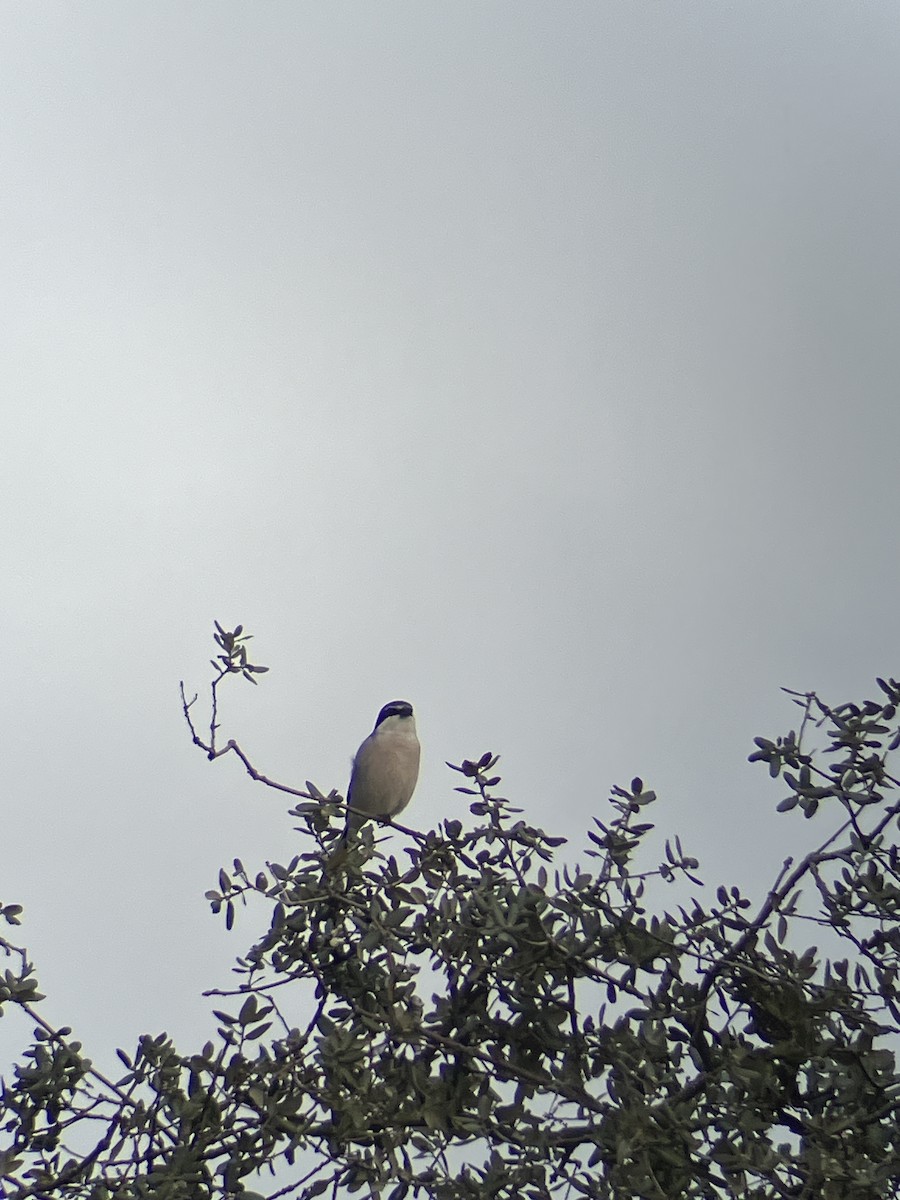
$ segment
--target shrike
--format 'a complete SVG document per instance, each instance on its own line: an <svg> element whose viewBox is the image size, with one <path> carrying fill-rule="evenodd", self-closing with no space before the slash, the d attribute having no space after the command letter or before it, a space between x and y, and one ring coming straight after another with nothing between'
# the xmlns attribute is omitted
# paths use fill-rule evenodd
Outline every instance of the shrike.
<svg viewBox="0 0 900 1200"><path fill-rule="evenodd" d="M347 798L348 810L345 830L340 847L327 864L332 870L343 859L349 841L369 817L389 818L398 815L408 804L415 788L419 771L420 749L412 706L407 701L395 700L385 705L379 713L373 731L361 744L354 758Z"/></svg>

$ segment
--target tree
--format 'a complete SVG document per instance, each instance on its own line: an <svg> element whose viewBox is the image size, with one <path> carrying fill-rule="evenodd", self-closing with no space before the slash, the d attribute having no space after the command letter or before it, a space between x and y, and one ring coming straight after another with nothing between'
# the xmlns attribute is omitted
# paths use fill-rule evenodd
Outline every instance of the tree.
<svg viewBox="0 0 900 1200"><path fill-rule="evenodd" d="M235 753L252 777L293 796L299 851L289 862L253 872L237 860L207 895L231 927L239 904L254 894L271 910L268 931L237 961L235 989L217 995L217 1034L196 1053L182 1053L164 1036L143 1036L115 1082L94 1069L67 1028L54 1028L39 1015L37 983L25 950L1 941L10 965L0 984L0 1003L21 1007L36 1023L35 1038L3 1084L0 1100L0 1178L4 1197L152 1198L371 1196L390 1198L733 1197L859 1200L898 1195L900 1081L893 1052L900 1024L897 995L900 895L897 837L900 786L888 763L900 743L900 683L878 679L882 699L828 706L814 694L790 694L802 713L798 730L773 740L757 737L752 757L786 785L778 811L828 824L802 861L786 861L768 893L756 901L722 885L712 899L657 905L665 884L681 880L700 890L696 863L673 837L659 866L645 861L653 794L639 779L612 791L609 817L590 830L589 869L555 863L563 840L534 827L497 790L494 754L454 766L474 820L449 819L427 834L397 825L409 862L384 852L379 826L368 823L338 877L321 869L340 830L343 803L338 793L288 787L263 777L235 741L219 744L218 688L230 674L256 678L242 629L218 629L209 734L198 733L192 700L182 699L193 739L211 759ZM834 952L799 948L812 925ZM22 910L7 904L0 915L15 926Z"/></svg>

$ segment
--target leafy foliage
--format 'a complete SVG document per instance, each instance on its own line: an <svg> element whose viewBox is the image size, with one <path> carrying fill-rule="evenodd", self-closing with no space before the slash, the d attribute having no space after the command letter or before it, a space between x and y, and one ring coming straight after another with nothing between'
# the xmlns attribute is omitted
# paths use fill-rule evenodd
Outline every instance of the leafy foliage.
<svg viewBox="0 0 900 1200"><path fill-rule="evenodd" d="M656 904L667 883L680 895L702 890L695 860L672 838L663 863L648 866L645 845L654 795L639 779L612 792L609 819L590 830L589 869L556 863L562 840L532 826L500 795L493 754L455 766L472 820L447 820L426 835L397 825L408 862L382 852L377 824L366 824L339 877L321 870L342 822L343 802L337 792L292 789L261 777L235 742L216 745L216 687L227 674L258 674L233 634L217 626L220 647L209 741L201 739L183 702L193 739L212 758L235 752L253 777L293 795L299 853L253 873L237 860L207 896L231 925L238 907L253 895L270 909L269 929L237 962L235 988L217 994L217 1035L196 1054L180 1053L165 1036L141 1038L117 1082L97 1072L67 1029L54 1029L37 1014L40 995L25 951L0 938L11 966L0 981L0 1006L18 1005L36 1021L36 1036L0 1093L0 1180L7 1198L65 1196L107 1200L344 1195L472 1200L479 1198L787 1197L856 1200L896 1196L900 1182L900 1083L892 1047L897 1045L900 888L897 830L900 793L887 761L900 742L900 683L878 680L883 699L830 707L813 694L792 696L803 714L799 730L774 740L758 738L753 756L789 789L778 809L829 823L826 835L800 862L787 861L768 893L758 902L722 885L711 900ZM834 951L801 948L800 930L812 926ZM18 924L19 908L8 905L0 917Z"/></svg>

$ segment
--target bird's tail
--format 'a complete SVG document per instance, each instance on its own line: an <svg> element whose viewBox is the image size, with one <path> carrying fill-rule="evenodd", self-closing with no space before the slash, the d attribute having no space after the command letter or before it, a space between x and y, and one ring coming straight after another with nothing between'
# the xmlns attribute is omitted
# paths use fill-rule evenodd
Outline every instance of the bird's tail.
<svg viewBox="0 0 900 1200"><path fill-rule="evenodd" d="M341 870L346 861L349 850L349 839L346 833L341 836L337 849L326 859L324 866L324 874L329 875L333 874Z"/></svg>

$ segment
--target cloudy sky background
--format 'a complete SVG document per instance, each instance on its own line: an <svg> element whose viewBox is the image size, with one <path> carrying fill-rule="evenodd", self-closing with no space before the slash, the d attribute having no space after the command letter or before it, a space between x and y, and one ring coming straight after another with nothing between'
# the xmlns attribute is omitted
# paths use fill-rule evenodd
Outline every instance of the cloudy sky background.
<svg viewBox="0 0 900 1200"><path fill-rule="evenodd" d="M252 783L234 761L210 764L188 742L177 685L206 686L213 620L247 625L269 676L225 691L222 720L263 771L289 784L345 788L351 755L385 700L407 696L417 708L425 764L408 820L425 828L462 808L443 760L499 751L506 789L534 823L570 837L574 860L611 786L640 773L661 795L652 817L701 858L703 878L764 890L784 857L825 836L826 824L773 813L784 789L746 761L753 735L783 733L795 720L781 686L816 689L832 701L871 695L873 675L897 673L900 212L900 12L893 3L561 3L337 3L36 2L0 8L0 352L4 783L0 900L26 904L25 930L54 1021L72 1024L95 1058L165 1028L191 1051L210 1029L202 988L227 982L230 962L260 931L252 918L227 936L202 897L222 863L285 861L300 848L282 798ZM10 1053L28 1030L4 1025L0 1045Z"/></svg>

